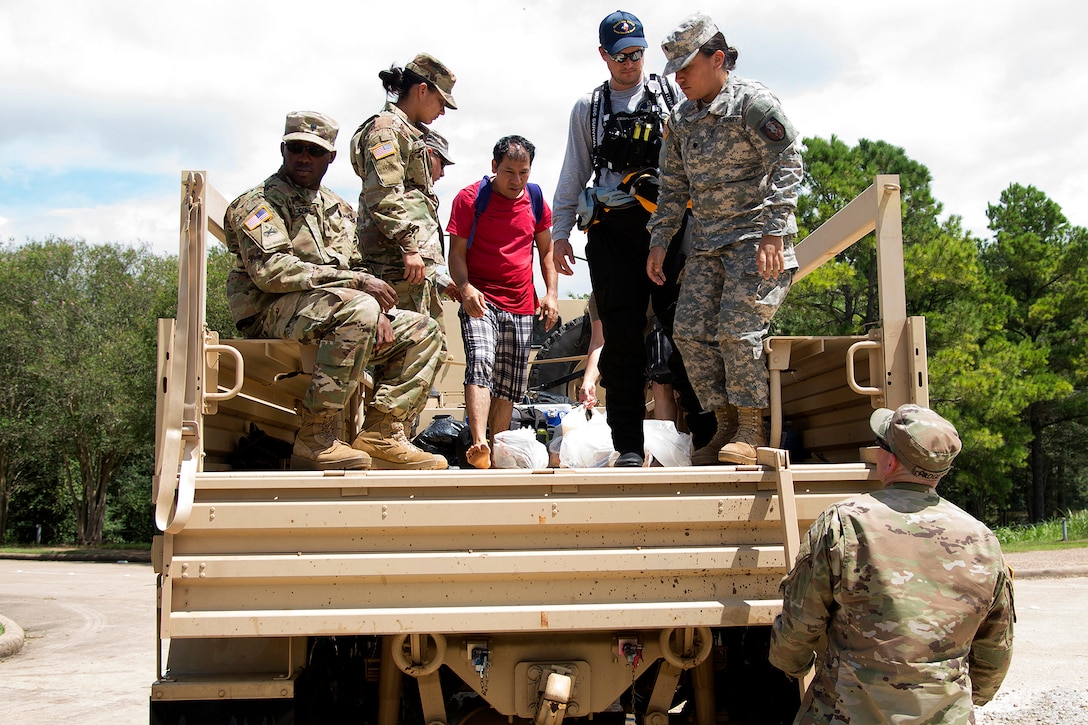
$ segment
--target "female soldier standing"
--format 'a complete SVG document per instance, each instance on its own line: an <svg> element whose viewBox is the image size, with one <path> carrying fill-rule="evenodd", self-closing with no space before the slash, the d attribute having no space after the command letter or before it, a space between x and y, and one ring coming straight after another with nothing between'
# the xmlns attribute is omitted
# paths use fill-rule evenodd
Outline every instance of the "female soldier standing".
<svg viewBox="0 0 1088 725"><path fill-rule="evenodd" d="M797 134L767 87L731 73L738 55L709 17L700 13L688 17L661 45L668 62L664 73L672 73L688 99L670 117L661 156L660 190L657 209L647 224L652 234L646 274L657 284L665 283L662 267L667 245L679 226L689 198L695 223L693 248L686 265L675 317L675 340L703 409L715 412L719 427L708 448L718 448L718 463L755 464L757 447L766 445L762 410L768 405L769 387L762 346L772 318L787 295L797 264L792 242L797 230L795 212L802 171L801 157L795 142Z"/></svg>
<svg viewBox="0 0 1088 725"><path fill-rule="evenodd" d="M356 235L358 246L370 271L393 286L398 295L397 307L432 315L432 297L436 302L435 267L443 261L439 238L438 199L434 191L425 139L428 132L426 125L445 113L446 108L457 109L451 90L456 79L446 66L430 55L421 53L402 68L392 67L379 73L384 89L396 101L387 101L383 110L363 123L351 139L351 157L353 168L362 181Z"/></svg>

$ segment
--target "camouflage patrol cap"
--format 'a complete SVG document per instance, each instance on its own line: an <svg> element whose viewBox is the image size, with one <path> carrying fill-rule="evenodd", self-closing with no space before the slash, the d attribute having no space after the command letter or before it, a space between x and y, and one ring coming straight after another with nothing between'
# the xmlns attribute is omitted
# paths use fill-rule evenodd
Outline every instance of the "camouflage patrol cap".
<svg viewBox="0 0 1088 725"><path fill-rule="evenodd" d="M437 153L445 165L453 165L454 163L450 157L447 139L435 131L427 129L425 140L425 144Z"/></svg>
<svg viewBox="0 0 1088 725"><path fill-rule="evenodd" d="M678 27L663 40L661 46L667 61L664 71L665 75L671 74L686 67L694 58L700 48L720 31L710 17L703 13L694 13L682 21Z"/></svg>
<svg viewBox="0 0 1088 725"><path fill-rule="evenodd" d="M296 111L287 114L285 126L285 132L282 140L286 142L295 140L309 142L331 151L335 151L335 142L338 131L338 124L332 119L324 114L308 111Z"/></svg>
<svg viewBox="0 0 1088 725"><path fill-rule="evenodd" d="M452 95L452 89L456 81L456 77L445 65L429 54L420 53L413 60L406 64L405 68L424 79L437 89L447 107L456 110L457 106Z"/></svg>
<svg viewBox="0 0 1088 725"><path fill-rule="evenodd" d="M875 411L870 418L870 426L877 437L913 475L935 481L940 479L950 469L953 460L961 449L961 441L955 426L932 410L913 404L904 404L894 411L882 408Z"/></svg>

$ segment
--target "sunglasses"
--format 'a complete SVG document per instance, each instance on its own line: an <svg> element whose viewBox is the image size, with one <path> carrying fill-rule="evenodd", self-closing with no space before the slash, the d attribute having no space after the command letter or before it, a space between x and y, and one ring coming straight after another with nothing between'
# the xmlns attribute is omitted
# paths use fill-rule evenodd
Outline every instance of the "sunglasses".
<svg viewBox="0 0 1088 725"><path fill-rule="evenodd" d="M614 62L621 64L629 60L633 62L637 62L643 58L645 52L642 48L631 52L623 52L612 55L609 55Z"/></svg>
<svg viewBox="0 0 1088 725"><path fill-rule="evenodd" d="M289 153L297 155L306 152L312 158L320 158L327 155L329 151L323 147L298 141L291 141L284 144Z"/></svg>
<svg viewBox="0 0 1088 725"><path fill-rule="evenodd" d="M892 450L884 440L880 438L877 438L877 443L878 447L890 453L894 453Z"/></svg>

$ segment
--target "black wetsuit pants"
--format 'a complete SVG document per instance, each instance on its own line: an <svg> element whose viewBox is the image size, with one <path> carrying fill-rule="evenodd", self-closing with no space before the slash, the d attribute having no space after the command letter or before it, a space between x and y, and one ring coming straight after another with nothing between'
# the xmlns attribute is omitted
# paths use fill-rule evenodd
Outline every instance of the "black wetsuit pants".
<svg viewBox="0 0 1088 725"><path fill-rule="evenodd" d="M619 453L636 452L643 455L643 425L646 397L646 351L645 340L646 316L651 298L667 319L661 319L664 328L671 338L676 283L661 288L650 282L646 274L646 264L649 248L649 234L645 227L650 215L640 205L621 209L610 209L598 215L599 222L589 228L586 255L589 264L592 287L605 338L599 365L606 396L607 415L614 447ZM698 406L677 352L670 364L679 367L674 386L679 390L682 404ZM678 275L683 263L681 258L673 271ZM678 245L670 243L670 251Z"/></svg>

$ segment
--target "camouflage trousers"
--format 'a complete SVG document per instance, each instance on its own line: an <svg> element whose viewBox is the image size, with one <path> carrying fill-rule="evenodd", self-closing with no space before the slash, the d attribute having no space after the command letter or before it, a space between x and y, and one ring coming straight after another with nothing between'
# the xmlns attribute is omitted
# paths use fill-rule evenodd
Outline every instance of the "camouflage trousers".
<svg viewBox="0 0 1088 725"><path fill-rule="evenodd" d="M394 310L392 322L394 342L375 350L376 330L381 309L376 300L363 291L346 288L326 288L317 290L284 294L259 315L247 331L248 336L293 339L305 344L316 344L318 349L312 379L302 404L310 411L342 410L356 390L366 368L373 365L376 371L375 390L369 406L400 421L414 419L425 405L442 359L441 335L437 323L428 316L405 310Z"/></svg>
<svg viewBox="0 0 1088 725"><path fill-rule="evenodd" d="M674 323L674 339L680 351L690 380L704 410L717 410L731 403L736 407L765 408L769 403L768 373L763 356L763 341L767 334L771 320L784 300L792 282L793 270L788 270L776 279L765 280L756 273L756 242L742 242L711 250L693 250L685 265Z"/></svg>

